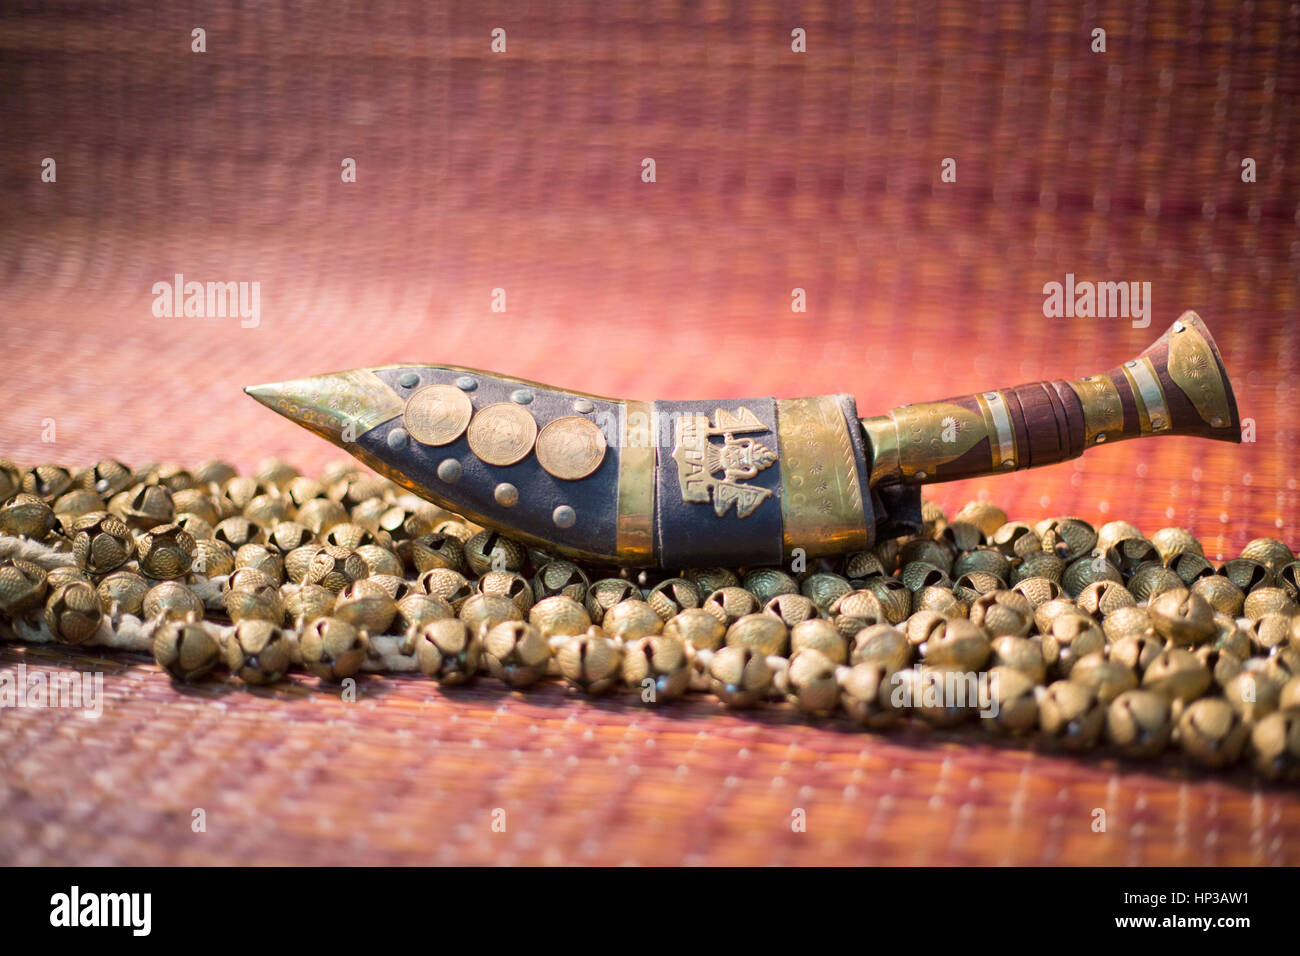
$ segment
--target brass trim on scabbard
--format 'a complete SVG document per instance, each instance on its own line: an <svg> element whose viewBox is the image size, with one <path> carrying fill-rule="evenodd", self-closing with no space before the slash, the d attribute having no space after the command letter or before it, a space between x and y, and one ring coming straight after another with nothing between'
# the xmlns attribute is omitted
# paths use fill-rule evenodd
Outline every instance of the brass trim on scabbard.
<svg viewBox="0 0 1300 956"><path fill-rule="evenodd" d="M1099 374L1069 383L1078 397L1083 409L1085 424L1085 445L1089 446L1109 440L1116 440L1122 437L1124 417L1122 400L1114 382L1107 374Z"/></svg>
<svg viewBox="0 0 1300 956"><path fill-rule="evenodd" d="M1184 393L1202 419L1215 428L1229 427L1232 419L1224 381L1210 345L1200 333L1190 324L1178 322L1169 335L1167 367L1170 378Z"/></svg>
<svg viewBox="0 0 1300 956"><path fill-rule="evenodd" d="M382 380L368 369L354 369L329 375L303 379L293 383L296 387L292 394L278 394L270 400L270 408L332 442L347 448L347 435L358 436L403 413L405 402Z"/></svg>
<svg viewBox="0 0 1300 956"><path fill-rule="evenodd" d="M619 461L617 539L617 553L621 562L643 561L652 564L654 552L654 523L656 460L655 431L651 403L627 400L624 405Z"/></svg>
<svg viewBox="0 0 1300 956"><path fill-rule="evenodd" d="M777 401L777 431L780 450L782 527L786 555L801 547L809 557L817 557L866 548L870 544L866 521L865 501L848 423L840 403L833 397L826 396Z"/></svg>

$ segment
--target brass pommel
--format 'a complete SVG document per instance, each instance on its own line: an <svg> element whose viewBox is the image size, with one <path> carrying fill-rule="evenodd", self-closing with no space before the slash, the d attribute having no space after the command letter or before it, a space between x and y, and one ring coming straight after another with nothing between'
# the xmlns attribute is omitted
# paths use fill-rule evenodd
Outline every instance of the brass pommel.
<svg viewBox="0 0 1300 956"><path fill-rule="evenodd" d="M933 402L901 406L886 414L861 420L871 446L871 483L875 485L931 483L1005 472L1060 462L1077 457L1094 445L1151 435L1185 435L1234 442L1241 441L1239 413L1218 348L1200 316L1188 310L1143 353L1113 370L1074 381L1044 381Z"/></svg>

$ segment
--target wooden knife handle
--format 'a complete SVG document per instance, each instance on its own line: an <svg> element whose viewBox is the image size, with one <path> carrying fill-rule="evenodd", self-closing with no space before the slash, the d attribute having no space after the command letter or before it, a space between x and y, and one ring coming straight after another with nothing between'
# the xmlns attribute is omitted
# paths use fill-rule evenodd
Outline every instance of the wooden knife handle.
<svg viewBox="0 0 1300 956"><path fill-rule="evenodd" d="M922 484L1001 473L1074 459L1094 445L1153 435L1185 435L1240 443L1241 425L1234 394L1216 344L1201 318L1189 310L1141 355L1107 372L1074 381L1043 381L932 402L901 406L886 414L861 420L871 445L872 484Z"/></svg>

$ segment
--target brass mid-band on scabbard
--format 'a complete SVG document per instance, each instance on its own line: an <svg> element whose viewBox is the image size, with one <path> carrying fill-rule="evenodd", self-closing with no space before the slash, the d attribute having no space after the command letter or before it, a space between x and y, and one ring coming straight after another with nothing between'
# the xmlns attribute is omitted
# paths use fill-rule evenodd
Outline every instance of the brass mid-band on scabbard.
<svg viewBox="0 0 1300 956"><path fill-rule="evenodd" d="M830 396L777 401L777 429L781 454L781 503L784 546L787 555L801 547L810 558L861 549L870 545L866 500L860 474L862 463L855 453L850 427L840 402Z"/></svg>

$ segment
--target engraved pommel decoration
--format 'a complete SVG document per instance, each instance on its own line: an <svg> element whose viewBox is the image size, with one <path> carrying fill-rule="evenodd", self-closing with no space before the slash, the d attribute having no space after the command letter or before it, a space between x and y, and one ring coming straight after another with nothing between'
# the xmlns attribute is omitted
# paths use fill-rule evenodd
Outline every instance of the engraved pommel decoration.
<svg viewBox="0 0 1300 956"><path fill-rule="evenodd" d="M778 563L801 551L810 558L869 548L878 538L911 532L920 526L920 484L1049 464L1077 456L1089 446L1147 435L1170 434L1241 440L1237 408L1217 348L1200 318L1189 311L1143 355L1107 373L1073 382L1052 381L897 408L885 415L859 420L853 397L842 395L780 400L769 398L641 402L573 392L489 372L441 365L393 365L341 372L247 388L258 401L337 445L407 489L453 512L548 552L594 563L639 567L749 566Z"/></svg>

